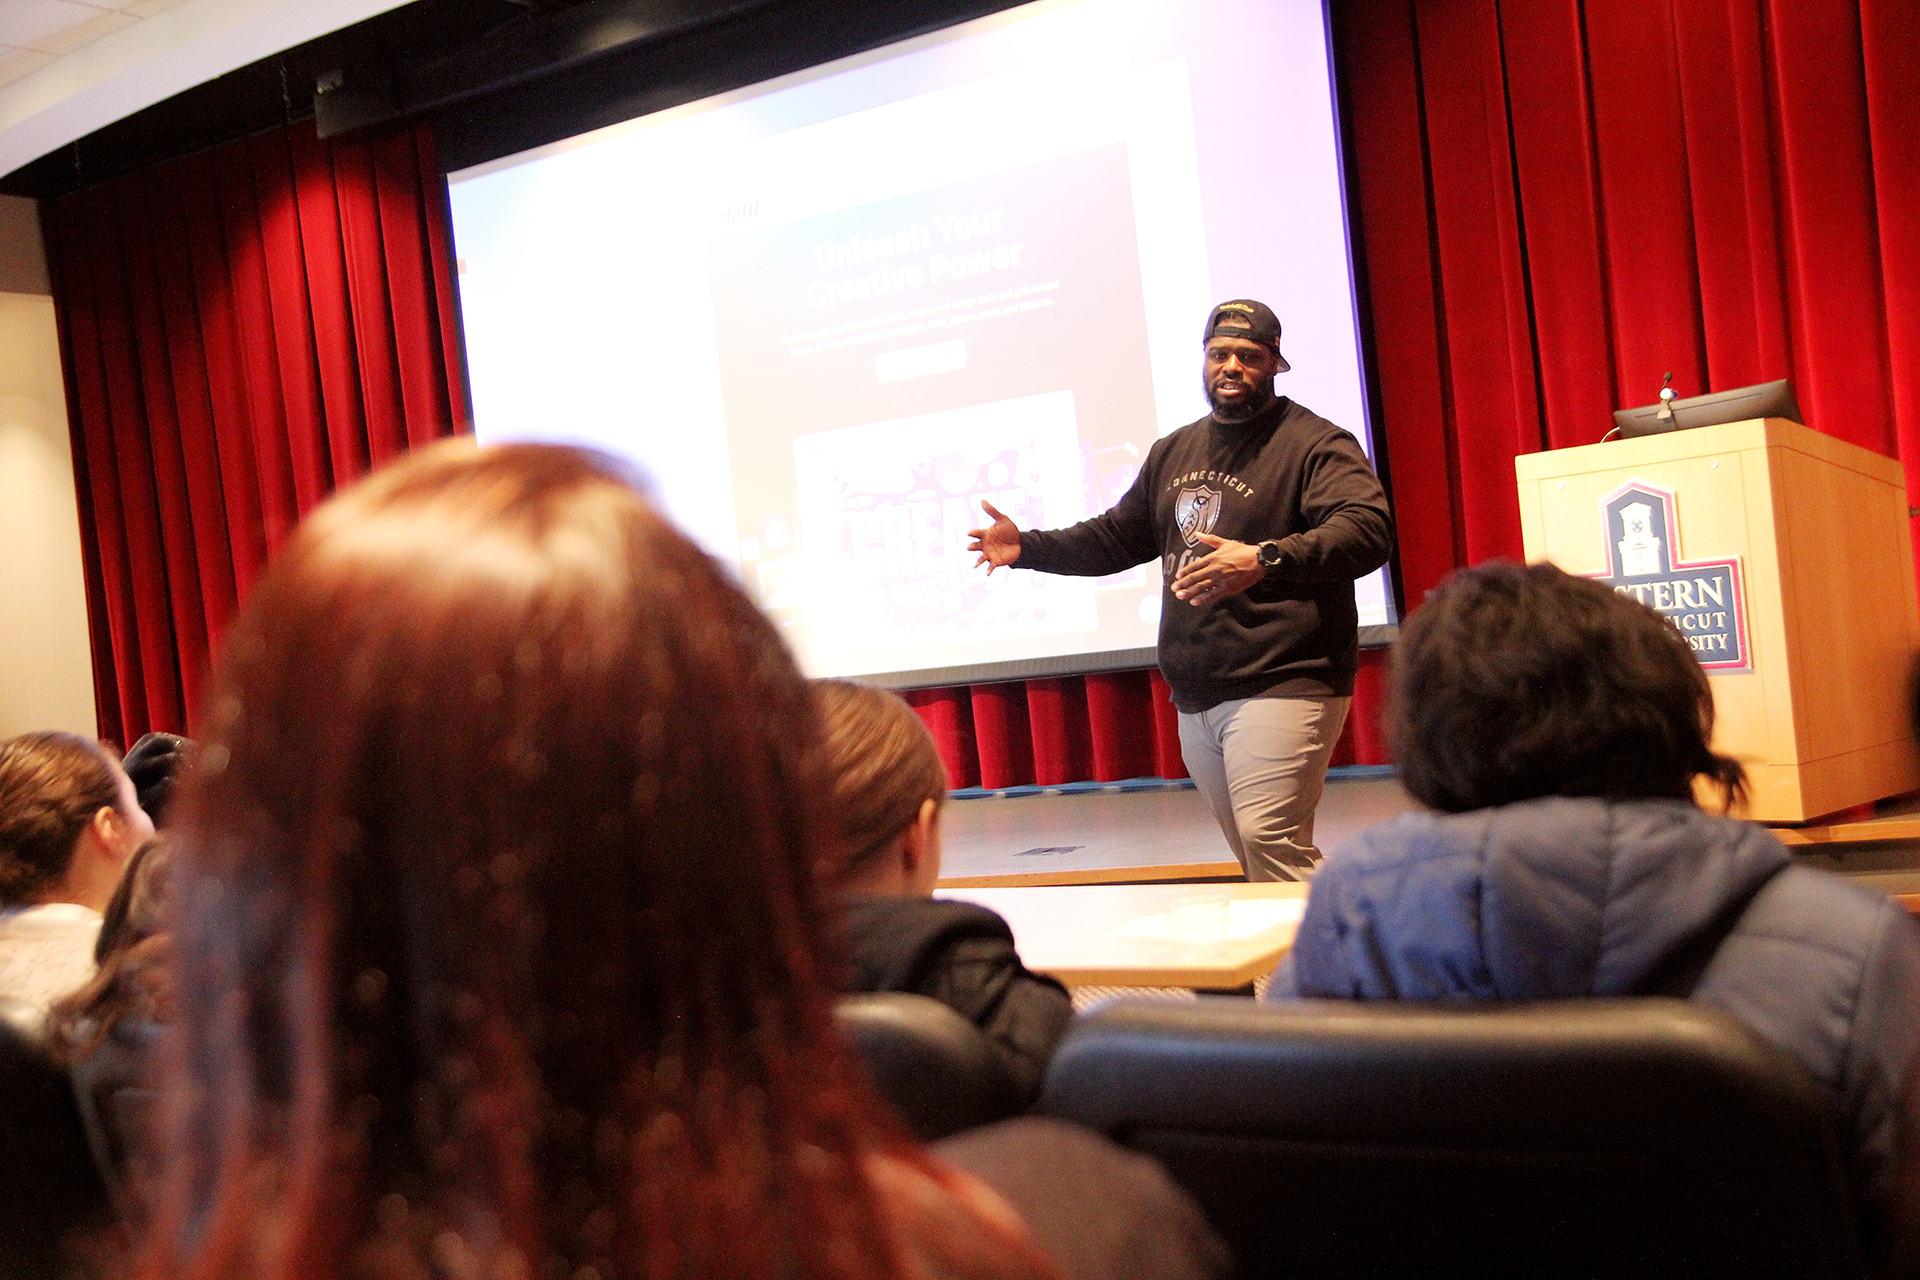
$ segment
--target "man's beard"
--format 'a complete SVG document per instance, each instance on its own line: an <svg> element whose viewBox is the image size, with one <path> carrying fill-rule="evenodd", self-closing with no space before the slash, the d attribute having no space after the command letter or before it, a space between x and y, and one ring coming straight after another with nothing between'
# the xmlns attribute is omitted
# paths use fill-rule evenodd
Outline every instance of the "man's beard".
<svg viewBox="0 0 1920 1280"><path fill-rule="evenodd" d="M1215 419L1223 423L1236 423L1248 421L1275 401L1274 378L1268 377L1253 385L1251 393L1246 399L1237 404L1222 405L1215 393L1211 381L1203 378L1203 389Z"/></svg>

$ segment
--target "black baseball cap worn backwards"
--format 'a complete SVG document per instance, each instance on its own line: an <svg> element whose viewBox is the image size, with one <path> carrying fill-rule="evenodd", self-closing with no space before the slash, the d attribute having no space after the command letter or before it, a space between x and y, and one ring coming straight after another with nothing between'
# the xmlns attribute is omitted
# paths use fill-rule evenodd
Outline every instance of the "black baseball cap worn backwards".
<svg viewBox="0 0 1920 1280"><path fill-rule="evenodd" d="M1278 372L1288 372L1291 366L1279 352L1281 326L1276 316L1264 303L1246 299L1236 299L1219 304L1210 313L1202 343L1217 337L1235 338L1254 342L1271 348L1279 359Z"/></svg>

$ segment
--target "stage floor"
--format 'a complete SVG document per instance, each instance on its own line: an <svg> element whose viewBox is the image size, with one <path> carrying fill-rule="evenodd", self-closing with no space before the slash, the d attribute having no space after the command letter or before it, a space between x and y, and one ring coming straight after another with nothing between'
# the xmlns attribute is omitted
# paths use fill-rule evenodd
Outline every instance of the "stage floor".
<svg viewBox="0 0 1920 1280"><path fill-rule="evenodd" d="M1097 790L955 798L946 808L942 822L942 886L1057 885L1240 877L1240 873L1203 798L1190 786L1170 786L1145 790ZM1373 776L1342 779L1330 776L1316 819L1316 842L1324 851L1356 831L1415 806L1394 778Z"/></svg>
<svg viewBox="0 0 1920 1280"><path fill-rule="evenodd" d="M954 797L944 812L942 887L1081 884L1239 878L1239 872L1203 800L1190 784L1124 784L1112 787ZM1920 912L1920 800L1886 806L1888 811L1871 819L1826 826L1776 829L1799 863L1839 872L1897 895ZM1416 806L1394 778L1369 771L1364 776L1330 776L1316 820L1316 842L1324 852L1361 829Z"/></svg>

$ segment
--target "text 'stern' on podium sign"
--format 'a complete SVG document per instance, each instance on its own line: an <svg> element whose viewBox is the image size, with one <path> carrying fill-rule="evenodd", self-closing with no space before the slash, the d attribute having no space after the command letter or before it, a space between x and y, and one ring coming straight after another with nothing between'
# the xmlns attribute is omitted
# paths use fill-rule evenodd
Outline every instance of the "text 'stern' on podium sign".
<svg viewBox="0 0 1920 1280"><path fill-rule="evenodd" d="M1900 463L1783 419L1760 419L1521 456L1515 460L1525 555L1608 583L1660 612L1685 636L1709 675L1716 706L1715 748L1745 763L1752 789L1746 815L1764 821L1795 823L1920 787L1920 759L1907 718L1908 683L1920 637L1907 497Z"/></svg>

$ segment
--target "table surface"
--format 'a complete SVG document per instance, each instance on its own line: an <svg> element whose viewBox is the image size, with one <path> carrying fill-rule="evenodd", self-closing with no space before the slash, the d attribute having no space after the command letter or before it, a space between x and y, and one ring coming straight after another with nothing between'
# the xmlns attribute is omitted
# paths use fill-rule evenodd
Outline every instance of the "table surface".
<svg viewBox="0 0 1920 1280"><path fill-rule="evenodd" d="M1220 989L1240 987L1271 971L1291 945L1305 904L1308 886L1301 883L1238 883L1212 885L1148 884L940 889L937 897L973 902L994 910L1008 921L1022 958L1029 968L1055 977L1067 985L1166 986ZM1217 908L1207 904L1225 902L1223 931Z"/></svg>

